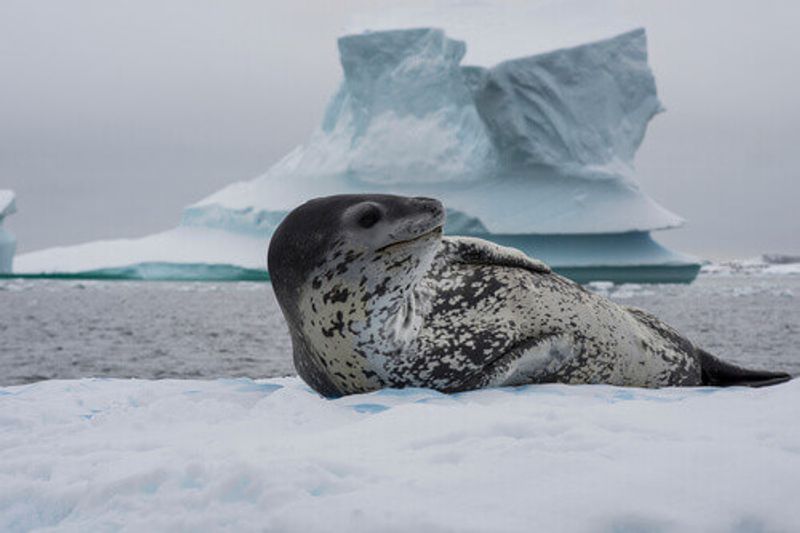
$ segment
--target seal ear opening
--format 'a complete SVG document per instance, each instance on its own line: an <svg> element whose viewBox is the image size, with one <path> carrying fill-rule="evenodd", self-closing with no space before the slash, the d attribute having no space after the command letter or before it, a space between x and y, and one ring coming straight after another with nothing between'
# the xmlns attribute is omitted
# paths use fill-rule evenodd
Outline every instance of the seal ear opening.
<svg viewBox="0 0 800 533"><path fill-rule="evenodd" d="M361 228L368 229L372 227L382 219L382 213L379 207L371 203L361 209L357 220L358 224Z"/></svg>
<svg viewBox="0 0 800 533"><path fill-rule="evenodd" d="M738 386L761 387L783 383L792 379L790 374L783 372L775 372L746 369L723 361L703 350L698 348L697 352L700 358L702 377L702 385L723 387L730 386Z"/></svg>

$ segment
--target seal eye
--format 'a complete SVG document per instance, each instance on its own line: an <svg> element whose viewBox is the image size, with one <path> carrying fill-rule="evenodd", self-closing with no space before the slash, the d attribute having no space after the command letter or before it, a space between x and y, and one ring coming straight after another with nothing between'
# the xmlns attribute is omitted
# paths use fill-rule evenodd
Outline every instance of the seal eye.
<svg viewBox="0 0 800 533"><path fill-rule="evenodd" d="M358 218L358 225L365 229L368 229L374 226L381 218L381 213L379 209L375 206L369 206Z"/></svg>

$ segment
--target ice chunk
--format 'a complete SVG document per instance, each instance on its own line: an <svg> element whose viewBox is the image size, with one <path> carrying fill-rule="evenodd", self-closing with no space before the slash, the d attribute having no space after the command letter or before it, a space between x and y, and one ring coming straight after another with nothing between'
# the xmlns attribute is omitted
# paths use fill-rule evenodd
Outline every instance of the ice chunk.
<svg viewBox="0 0 800 533"><path fill-rule="evenodd" d="M10 190L0 190L0 273L11 273L13 261L16 248L16 238L10 231L3 227L3 222L6 217L16 212L16 205L14 192Z"/></svg>

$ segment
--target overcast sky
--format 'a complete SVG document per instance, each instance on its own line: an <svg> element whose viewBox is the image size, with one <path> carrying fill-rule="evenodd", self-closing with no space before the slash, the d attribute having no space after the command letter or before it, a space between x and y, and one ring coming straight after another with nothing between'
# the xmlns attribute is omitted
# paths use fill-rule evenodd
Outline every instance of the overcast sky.
<svg viewBox="0 0 800 533"><path fill-rule="evenodd" d="M651 63L666 112L653 120L637 158L638 182L653 198L688 220L685 229L657 233L657 239L675 248L711 258L746 256L772 251L800 253L800 184L797 160L800 144L800 47L796 33L800 1L605 0L517 2L441 1L410 6L409 2L319 1L300 2L181 0L0 0L0 187L17 191L19 212L5 222L18 235L20 252L102 238L140 236L176 225L182 208L233 181L255 177L297 144L304 142L320 121L325 106L341 78L335 39L344 32L403 26L441 25L450 36L468 41L467 64L482 64L607 36L641 25L648 30Z"/></svg>

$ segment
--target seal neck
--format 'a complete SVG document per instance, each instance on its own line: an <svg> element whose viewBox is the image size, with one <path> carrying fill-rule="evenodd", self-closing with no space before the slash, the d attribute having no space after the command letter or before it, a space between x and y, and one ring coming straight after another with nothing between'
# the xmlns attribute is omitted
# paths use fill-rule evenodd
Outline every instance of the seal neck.
<svg viewBox="0 0 800 533"><path fill-rule="evenodd" d="M299 357L315 361L314 366L322 369L340 394L345 394L379 389L392 383L387 369L412 352L424 319L424 298L419 289L420 283L431 264L437 246L410 245L377 252L343 252L317 267L299 295L296 317L296 332L303 337L303 342L295 342L295 361Z"/></svg>

